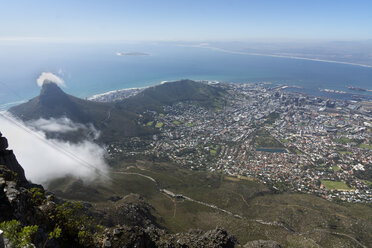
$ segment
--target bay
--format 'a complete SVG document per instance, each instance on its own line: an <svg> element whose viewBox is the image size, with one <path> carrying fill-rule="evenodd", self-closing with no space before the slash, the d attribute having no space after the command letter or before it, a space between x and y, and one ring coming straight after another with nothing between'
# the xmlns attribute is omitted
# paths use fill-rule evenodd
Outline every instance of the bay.
<svg viewBox="0 0 372 248"><path fill-rule="evenodd" d="M158 84L162 81L169 81L182 79L205 80L213 80L240 83L258 82L269 81L275 83L300 86L310 90L329 89L351 92L347 87L351 86L372 89L372 68L343 64L253 55L228 53L204 48L183 46L176 43L123 43L95 44L43 43L31 42L26 44L22 43L0 43L0 103L3 109L33 97L37 95L40 89L36 84L36 80L42 72L53 72L65 80L66 85L64 89L67 93L84 98L97 94L118 89L148 86ZM149 54L149 56L117 56L116 52L139 52Z"/></svg>

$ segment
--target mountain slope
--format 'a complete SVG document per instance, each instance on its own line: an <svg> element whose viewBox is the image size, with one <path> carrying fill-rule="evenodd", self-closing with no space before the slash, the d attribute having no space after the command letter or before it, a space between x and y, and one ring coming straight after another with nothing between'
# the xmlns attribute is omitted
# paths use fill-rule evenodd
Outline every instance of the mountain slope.
<svg viewBox="0 0 372 248"><path fill-rule="evenodd" d="M35 120L41 118L45 119L66 117L75 122L85 124L91 123L97 129L102 133L100 141L107 142L116 141L126 137L143 136L149 135L158 132L154 129L138 123L140 115L146 110L162 111L162 106L184 101L191 101L206 107L216 107L216 105L221 105L225 93L222 89L205 84L188 80L182 80L177 82L167 83L148 88L139 94L119 102L111 102L107 103L97 102L80 99L65 93L54 83L45 81L41 90L40 95L20 105L10 108L10 112L25 121ZM64 138L69 140L74 139L70 136Z"/></svg>
<svg viewBox="0 0 372 248"><path fill-rule="evenodd" d="M223 89L215 87L202 83L189 80L179 80L181 81L163 83L154 87L150 87L136 95L127 99L119 104L139 112L146 110L146 109L159 111L161 106L186 101L191 101L208 108L213 107L216 102L222 102L226 92Z"/></svg>
<svg viewBox="0 0 372 248"><path fill-rule="evenodd" d="M43 85L40 95L32 99L27 102L12 108L8 111L25 121L35 120L41 118L45 118L45 119L66 117L77 123L87 124L90 123L94 125L94 127L102 132L101 140L105 141L109 139L115 139L115 137L127 137L145 135L153 132L151 129L137 125L136 120L138 116L132 112L122 108L118 108L112 103L101 103L80 99L65 93L54 83L46 82Z"/></svg>
<svg viewBox="0 0 372 248"><path fill-rule="evenodd" d="M15 172L6 165L0 165L0 225L5 234L0 236L0 245L5 243L5 247L43 247L47 248L56 247L110 247L114 248L125 247L151 248L160 247L179 247L179 239L183 242L182 247L210 247L233 248L237 240L223 229L219 228L205 232L197 231L185 233L168 234L157 222L157 217L151 214L155 209L140 196L131 195L115 209L111 215L97 209L88 203L65 201L44 190L43 186L28 183L26 178L20 178L16 173L24 169L20 166ZM6 147L7 139L1 136L1 151L10 152ZM120 222L114 225L114 220ZM4 154L0 153L0 160Z"/></svg>
<svg viewBox="0 0 372 248"><path fill-rule="evenodd" d="M65 115L73 121L81 123L94 122L98 123L105 118L107 111L112 107L108 104L102 103L90 102L74 97L63 92L56 84L49 82L45 82L41 90L40 95L32 99L27 102L11 108L10 112L15 114L25 121L40 118L57 118ZM92 109L94 109L94 114L92 113Z"/></svg>

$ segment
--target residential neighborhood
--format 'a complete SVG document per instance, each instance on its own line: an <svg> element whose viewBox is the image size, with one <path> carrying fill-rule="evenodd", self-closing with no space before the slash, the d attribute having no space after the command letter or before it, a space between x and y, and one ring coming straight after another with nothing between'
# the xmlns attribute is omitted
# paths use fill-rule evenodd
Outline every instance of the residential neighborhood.
<svg viewBox="0 0 372 248"><path fill-rule="evenodd" d="M275 190L282 191L287 190L315 194L330 200L338 200L352 202L372 202L371 172L372 160L372 106L370 101L343 99L330 99L323 97L317 97L289 91L286 86L273 86L267 83L237 84L208 82L215 87L220 87L226 90L225 102L216 102L210 108L190 102L180 102L163 108L162 112L148 111L143 115L152 116L153 120L149 121L139 120L140 124L155 127L159 132L148 139L136 137L125 143L113 144L107 148L110 154L119 154L153 156L157 158L166 159L193 170L204 170L223 173L230 176L244 178L248 180L259 180L271 186Z"/></svg>

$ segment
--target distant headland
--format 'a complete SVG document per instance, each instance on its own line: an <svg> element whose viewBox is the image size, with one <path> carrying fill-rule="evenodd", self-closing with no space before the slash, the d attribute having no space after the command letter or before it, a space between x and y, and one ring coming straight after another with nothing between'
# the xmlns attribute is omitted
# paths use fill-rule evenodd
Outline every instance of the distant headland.
<svg viewBox="0 0 372 248"><path fill-rule="evenodd" d="M149 56L151 55L146 53L140 52L130 52L126 53L122 52L117 52L116 55L119 56Z"/></svg>

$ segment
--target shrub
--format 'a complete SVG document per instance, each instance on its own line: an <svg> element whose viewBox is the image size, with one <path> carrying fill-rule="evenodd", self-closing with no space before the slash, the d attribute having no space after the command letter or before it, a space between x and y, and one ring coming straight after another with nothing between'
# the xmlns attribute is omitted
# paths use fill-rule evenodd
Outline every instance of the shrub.
<svg viewBox="0 0 372 248"><path fill-rule="evenodd" d="M14 248L18 248L31 247L31 243L33 235L37 232L38 228L38 226L37 225L21 227L20 222L16 220L10 220L12 221L7 221L0 223L0 227L4 232L4 237L8 239L9 239L10 243Z"/></svg>
<svg viewBox="0 0 372 248"><path fill-rule="evenodd" d="M82 203L78 202L73 203L68 201L57 206L54 212L49 215L55 224L55 228L53 232L49 234L49 238L61 238L66 241L78 243L82 246L88 247L92 245L93 239L92 231L94 227L92 219L84 216L81 212L83 207L82 208Z"/></svg>
<svg viewBox="0 0 372 248"><path fill-rule="evenodd" d="M42 204L45 199L45 192L39 188L35 187L28 190L31 193L32 197L33 200L35 204L40 205Z"/></svg>

